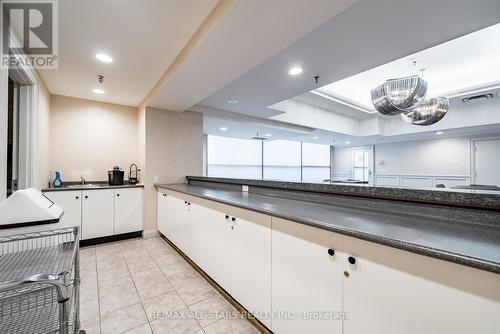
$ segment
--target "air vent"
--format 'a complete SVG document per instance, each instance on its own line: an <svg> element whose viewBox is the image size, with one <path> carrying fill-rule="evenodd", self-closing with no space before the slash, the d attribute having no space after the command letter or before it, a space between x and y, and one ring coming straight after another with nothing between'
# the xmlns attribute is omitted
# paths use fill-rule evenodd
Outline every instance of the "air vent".
<svg viewBox="0 0 500 334"><path fill-rule="evenodd" d="M485 94L477 95L461 99L465 103L481 100L484 100L493 98L494 96L493 94L489 93L490 94Z"/></svg>

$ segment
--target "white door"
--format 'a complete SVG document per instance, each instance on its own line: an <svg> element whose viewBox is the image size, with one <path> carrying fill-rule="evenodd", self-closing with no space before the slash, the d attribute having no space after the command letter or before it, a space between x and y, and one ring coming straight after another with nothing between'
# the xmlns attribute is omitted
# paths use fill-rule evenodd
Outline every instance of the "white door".
<svg viewBox="0 0 500 334"><path fill-rule="evenodd" d="M332 312L332 317L342 311L342 237L337 234L320 229L273 217L272 222L272 309L275 316L272 323L272 329L275 334L338 334L342 333L342 320L331 319L325 320L307 320L307 315L313 316Z"/></svg>
<svg viewBox="0 0 500 334"><path fill-rule="evenodd" d="M350 319L343 322L344 334L364 334L368 333L399 334L440 334L444 333L463 334L483 334L500 333L500 275L479 270L411 253L353 238L344 237L343 244L344 253L343 266L348 276L343 276L343 309L350 314Z"/></svg>
<svg viewBox="0 0 500 334"><path fill-rule="evenodd" d="M61 217L59 222L59 226L64 227L71 227L76 226L81 227L81 210L82 208L81 203L82 191L52 191L50 192L46 192L43 194L52 201L61 207L64 211Z"/></svg>
<svg viewBox="0 0 500 334"><path fill-rule="evenodd" d="M266 215L246 210L231 208L230 216L230 220L232 239L232 249L230 253L231 260L227 269L232 276L232 281L230 293L238 302L251 312L256 312L256 317L264 324L270 328L271 326L271 317L269 316L271 312L271 217Z"/></svg>
<svg viewBox="0 0 500 334"><path fill-rule="evenodd" d="M113 235L114 229L113 230L114 220L114 189L105 189L103 190L87 190L82 192L83 199L82 200L82 239L88 239Z"/></svg>
<svg viewBox="0 0 500 334"><path fill-rule="evenodd" d="M188 206L188 215L186 223L188 224L188 234L189 238L186 239L187 247L189 254L190 259L197 264L200 268L205 269L206 257L206 234L205 236L206 225L205 221L206 217L205 214L206 210L204 207L197 205L191 202Z"/></svg>
<svg viewBox="0 0 500 334"><path fill-rule="evenodd" d="M500 186L500 139L498 140L492 140L476 141L474 144L475 148L474 157L475 176L473 179L475 184L488 185L495 185Z"/></svg>
<svg viewBox="0 0 500 334"><path fill-rule="evenodd" d="M352 179L357 181L366 182L370 185L374 185L373 169L374 171L373 154L373 147L368 147L364 148L358 148L352 149Z"/></svg>
<svg viewBox="0 0 500 334"><path fill-rule="evenodd" d="M232 285L233 283L231 274L235 269L231 268L230 257L232 250L232 236L229 215L210 208L205 207L203 211L204 219L206 226L206 273L220 285L225 290L230 294L233 289Z"/></svg>
<svg viewBox="0 0 500 334"><path fill-rule="evenodd" d="M143 212L142 208L143 198L143 192L142 188L126 188L124 189L115 189L115 199L114 230L114 234L120 234L141 231L143 230Z"/></svg>

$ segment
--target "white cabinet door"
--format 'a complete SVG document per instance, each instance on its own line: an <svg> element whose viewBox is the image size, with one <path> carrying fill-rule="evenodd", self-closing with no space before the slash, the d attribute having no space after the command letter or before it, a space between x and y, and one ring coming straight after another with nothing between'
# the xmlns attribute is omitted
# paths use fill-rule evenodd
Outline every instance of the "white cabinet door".
<svg viewBox="0 0 500 334"><path fill-rule="evenodd" d="M187 255L189 256L189 251L188 246L190 235L189 237L188 214L188 202L183 199L179 199L179 201L176 201L175 208L175 214L176 218L174 222L174 226L173 231L174 242L179 249Z"/></svg>
<svg viewBox="0 0 500 334"><path fill-rule="evenodd" d="M45 192L44 195L59 206L64 210L63 214L60 219L58 226L63 227L70 227L77 226L81 227L81 211L82 207L81 200L82 195L81 191L75 191L57 191Z"/></svg>
<svg viewBox="0 0 500 334"><path fill-rule="evenodd" d="M191 260L197 264L200 268L205 269L206 259L206 237L205 233L206 227L205 218L206 220L205 213L206 209L199 205L192 203L188 204L188 212L186 222L188 226L188 237L186 240L186 249Z"/></svg>
<svg viewBox="0 0 500 334"><path fill-rule="evenodd" d="M143 198L143 192L142 188L127 188L123 189L115 189L114 192L115 209L114 220L114 234L120 234L141 231L143 230L143 212L142 208Z"/></svg>
<svg viewBox="0 0 500 334"><path fill-rule="evenodd" d="M313 316L325 314L331 314L333 318L342 311L342 237L337 234L320 229L273 217L272 222L272 309L275 316L272 323L272 329L275 334L338 334L342 333L342 320L332 319L307 320L308 315Z"/></svg>
<svg viewBox="0 0 500 334"><path fill-rule="evenodd" d="M113 235L114 211L114 189L106 189L104 190L87 190L82 192L83 199L82 202L82 239L88 239Z"/></svg>
<svg viewBox="0 0 500 334"><path fill-rule="evenodd" d="M187 206L184 200L168 194L160 194L159 205L159 223L160 232L176 245L179 249L183 250L183 234L186 234L183 230L184 226L183 220L184 221L187 214Z"/></svg>
<svg viewBox="0 0 500 334"><path fill-rule="evenodd" d="M170 211L168 207L170 201L168 201L168 195L163 193L158 192L158 196L157 211L158 209L157 219L158 231L162 234L168 238L170 238L171 230L171 222L174 217L170 215Z"/></svg>
<svg viewBox="0 0 500 334"><path fill-rule="evenodd" d="M349 276L343 278L343 292L344 310L350 313L350 320L344 321L344 334L382 333L387 334L439 334L443 333L466 334L481 334L500 333L500 275L455 264L352 238L345 237L343 242L344 254L343 266ZM348 262L350 256L355 260L354 266Z"/></svg>
<svg viewBox="0 0 500 334"><path fill-rule="evenodd" d="M231 273L236 269L231 267L230 256L233 248L232 243L232 235L229 220L225 218L227 214L218 211L210 208L205 207L203 211L204 222L206 225L205 229L206 235L206 267L205 272L230 294L233 289L233 282Z"/></svg>
<svg viewBox="0 0 500 334"><path fill-rule="evenodd" d="M271 217L266 215L246 210L231 208L230 217L230 221L232 236L232 249L230 253L231 260L227 268L232 275L231 280L233 281L230 293L237 300L248 310L255 313L257 318L267 326L271 327L271 317L269 316L271 312Z"/></svg>

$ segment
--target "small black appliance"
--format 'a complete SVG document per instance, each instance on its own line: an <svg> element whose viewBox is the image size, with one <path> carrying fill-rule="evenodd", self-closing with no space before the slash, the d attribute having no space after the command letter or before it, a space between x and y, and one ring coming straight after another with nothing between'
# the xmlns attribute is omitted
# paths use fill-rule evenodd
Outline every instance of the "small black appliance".
<svg viewBox="0 0 500 334"><path fill-rule="evenodd" d="M124 183L124 171L120 170L121 169L117 166L114 166L113 169L114 170L108 171L108 184L112 186L117 185L123 185Z"/></svg>

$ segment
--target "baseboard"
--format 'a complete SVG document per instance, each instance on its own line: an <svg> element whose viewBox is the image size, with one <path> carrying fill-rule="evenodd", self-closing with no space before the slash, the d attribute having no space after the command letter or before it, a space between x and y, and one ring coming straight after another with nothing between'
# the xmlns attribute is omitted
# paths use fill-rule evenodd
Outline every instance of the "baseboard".
<svg viewBox="0 0 500 334"><path fill-rule="evenodd" d="M159 237L160 235L160 234L157 229L150 229L148 230L144 230L142 233L142 237L145 239Z"/></svg>
<svg viewBox="0 0 500 334"><path fill-rule="evenodd" d="M80 240L80 247L95 245L99 244L106 243L128 239L141 237L142 230L137 232L133 232L122 234L96 238L83 240Z"/></svg>

